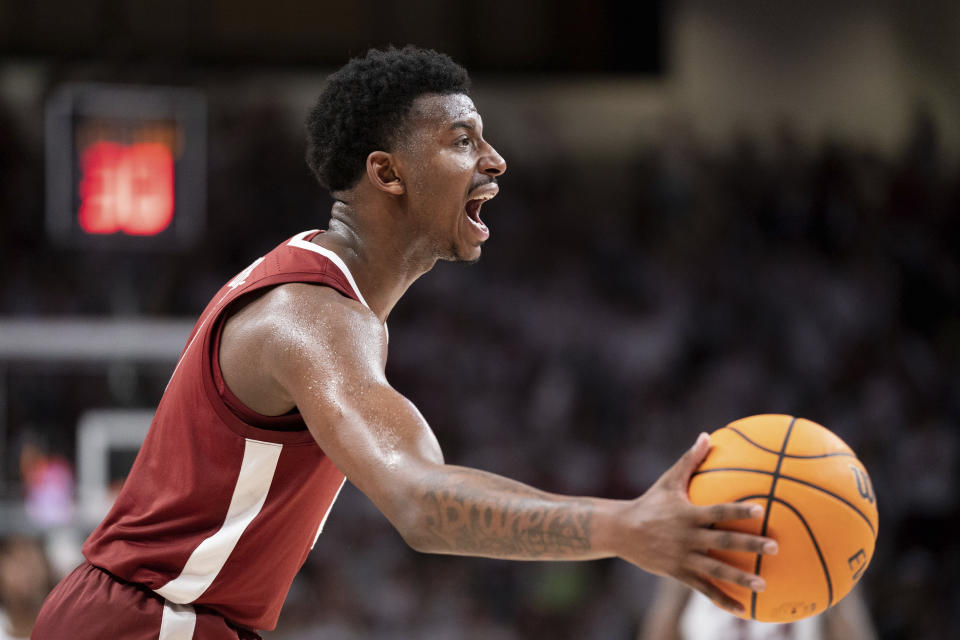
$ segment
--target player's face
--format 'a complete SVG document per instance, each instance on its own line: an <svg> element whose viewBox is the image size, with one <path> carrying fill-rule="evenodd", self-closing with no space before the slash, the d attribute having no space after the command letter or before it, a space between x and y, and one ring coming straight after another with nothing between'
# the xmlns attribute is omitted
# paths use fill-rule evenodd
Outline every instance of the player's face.
<svg viewBox="0 0 960 640"><path fill-rule="evenodd" d="M479 216L482 203L496 195L499 189L495 179L506 171L506 162L483 137L483 122L471 99L464 94L420 96L414 103L408 123L408 133L400 146L406 161L406 193L411 211L438 259L473 262L479 259L482 245L489 237L490 231Z"/></svg>

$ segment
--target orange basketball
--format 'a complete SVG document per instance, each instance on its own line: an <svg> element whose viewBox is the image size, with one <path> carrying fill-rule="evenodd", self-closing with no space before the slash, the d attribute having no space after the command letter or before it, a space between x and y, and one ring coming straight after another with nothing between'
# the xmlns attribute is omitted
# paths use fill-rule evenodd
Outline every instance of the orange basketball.
<svg viewBox="0 0 960 640"><path fill-rule="evenodd" d="M765 507L763 518L723 523L718 528L741 531L771 537L779 543L779 553L773 556L738 552L711 552L715 557L766 579L766 590L758 593L725 581L717 585L745 606L743 617L768 622L788 622L819 614L844 597L862 576L873 555L878 527L878 515L875 495L867 471L850 448L832 432L810 420L784 415L757 415L737 420L711 434L711 450L690 481L689 492L692 503L703 505L730 502L751 502Z"/></svg>

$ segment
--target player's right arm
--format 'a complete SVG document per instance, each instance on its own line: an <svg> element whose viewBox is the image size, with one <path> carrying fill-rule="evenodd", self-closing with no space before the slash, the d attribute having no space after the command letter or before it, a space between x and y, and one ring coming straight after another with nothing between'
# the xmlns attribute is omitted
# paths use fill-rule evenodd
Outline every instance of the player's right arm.
<svg viewBox="0 0 960 640"><path fill-rule="evenodd" d="M385 377L386 337L383 327L369 310L327 288L296 283L271 292L258 326L245 336L256 343L257 362L284 400L297 406L318 444L345 476L377 505L411 547L423 552L479 556L520 560L583 560L617 556L655 574L672 576L699 590L725 608L740 607L712 583L709 578L734 582L749 588L762 589L762 579L708 556L708 548L768 552L771 539L710 529L715 522L757 516L757 507L740 503L697 507L688 501L686 489L689 477L710 448L706 434L640 498L628 501L566 496L545 492L495 474L445 463L436 437L416 407L390 386Z"/></svg>

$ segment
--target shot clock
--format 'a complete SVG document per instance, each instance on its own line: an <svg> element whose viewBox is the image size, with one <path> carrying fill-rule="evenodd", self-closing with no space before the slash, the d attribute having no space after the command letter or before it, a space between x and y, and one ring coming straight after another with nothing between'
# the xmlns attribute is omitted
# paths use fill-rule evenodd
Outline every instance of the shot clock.
<svg viewBox="0 0 960 640"><path fill-rule="evenodd" d="M60 87L47 102L45 123L46 149L46 219L48 234L57 244L114 249L170 249L190 246L200 238L204 229L206 152L206 112L204 96L196 91L178 88L93 84L70 84Z"/></svg>

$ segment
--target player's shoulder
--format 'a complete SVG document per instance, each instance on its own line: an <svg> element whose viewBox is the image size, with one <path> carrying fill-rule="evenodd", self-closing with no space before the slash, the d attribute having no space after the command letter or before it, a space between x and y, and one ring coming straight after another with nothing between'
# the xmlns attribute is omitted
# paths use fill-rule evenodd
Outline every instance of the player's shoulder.
<svg viewBox="0 0 960 640"><path fill-rule="evenodd" d="M294 282L281 285L273 288L263 296L257 315L263 329L276 339L285 340L307 337L324 341L346 337L358 339L381 341L384 329L378 318L368 307L330 287L316 284Z"/></svg>

